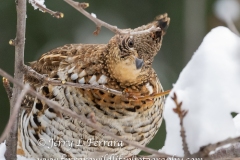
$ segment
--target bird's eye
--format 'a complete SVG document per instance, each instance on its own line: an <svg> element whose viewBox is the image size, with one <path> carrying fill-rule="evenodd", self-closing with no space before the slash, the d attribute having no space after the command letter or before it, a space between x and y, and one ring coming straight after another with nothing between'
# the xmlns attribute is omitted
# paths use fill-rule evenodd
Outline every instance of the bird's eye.
<svg viewBox="0 0 240 160"><path fill-rule="evenodd" d="M129 39L128 43L128 47L131 48L134 46L134 43L132 39Z"/></svg>

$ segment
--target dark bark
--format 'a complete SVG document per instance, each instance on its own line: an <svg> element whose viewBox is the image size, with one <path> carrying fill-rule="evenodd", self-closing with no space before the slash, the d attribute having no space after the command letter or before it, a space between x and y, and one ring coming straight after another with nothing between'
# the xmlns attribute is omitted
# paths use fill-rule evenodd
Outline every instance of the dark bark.
<svg viewBox="0 0 240 160"><path fill-rule="evenodd" d="M23 75L24 53L25 40L26 20L26 0L18 0L16 1L17 19L17 30L15 42L15 62L14 77L17 81L22 83L23 81ZM6 144L7 150L6 148L5 157L8 160L13 160L17 159L16 155L17 151L18 121L18 117L12 127L7 139ZM17 100L18 96L21 92L21 88L18 85L14 84L13 87L13 95L11 101L11 109L10 114L11 114L13 110L13 106L14 106Z"/></svg>

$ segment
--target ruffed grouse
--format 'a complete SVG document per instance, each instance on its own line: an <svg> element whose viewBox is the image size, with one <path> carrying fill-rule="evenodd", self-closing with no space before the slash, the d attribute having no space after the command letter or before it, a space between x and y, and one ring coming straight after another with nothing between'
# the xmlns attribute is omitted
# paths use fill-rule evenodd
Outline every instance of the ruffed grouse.
<svg viewBox="0 0 240 160"><path fill-rule="evenodd" d="M158 16L152 23L144 25L133 30L128 29L129 32L134 31L141 31L154 26L162 29L154 32L132 35L125 34L121 35L117 34L111 38L108 44L69 44L52 50L42 55L40 59L29 64L34 70L51 78L59 79L65 81L83 84L104 85L108 88L120 91L126 91L143 96L147 96L158 93L163 91L161 84L152 66L153 58L160 49L163 37L169 25L170 19L166 14ZM29 95L24 100L23 104L26 109L21 110L21 120L19 126L19 132L18 153L28 157L41 158L59 158L63 157L92 158L107 156L114 154L123 157L139 154L140 149L125 144L99 132L79 121L55 110L46 105L45 102ZM127 97L122 96L95 89L88 90L73 87L45 85L39 84L37 80L29 76L25 76L25 83L29 83L36 91L48 98L59 103L62 107L70 109L80 115L84 115L88 117L93 114L96 121L96 124L122 138L144 145L148 144L157 132L162 122L162 115L164 103L164 97L160 97L152 99L130 101Z"/></svg>

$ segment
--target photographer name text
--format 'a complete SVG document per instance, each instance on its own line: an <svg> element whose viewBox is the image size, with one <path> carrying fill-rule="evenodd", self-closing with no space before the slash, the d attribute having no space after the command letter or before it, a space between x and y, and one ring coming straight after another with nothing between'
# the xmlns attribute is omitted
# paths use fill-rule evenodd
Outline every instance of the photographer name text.
<svg viewBox="0 0 240 160"><path fill-rule="evenodd" d="M43 139L40 138L38 141L38 146L47 146L48 148L59 147L64 146L70 149L73 148L77 148L83 146L95 146L93 147L102 146L114 147L118 147L120 148L124 146L123 142L121 141L115 141L111 140L107 141L102 141L91 139L82 140L84 139L78 139L77 141L65 140L57 140L51 139L47 140Z"/></svg>

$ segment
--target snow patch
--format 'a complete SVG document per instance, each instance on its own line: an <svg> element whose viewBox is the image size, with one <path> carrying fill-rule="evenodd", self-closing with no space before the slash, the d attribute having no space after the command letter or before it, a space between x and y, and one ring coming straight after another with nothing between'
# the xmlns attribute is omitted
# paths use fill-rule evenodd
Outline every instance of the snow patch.
<svg viewBox="0 0 240 160"><path fill-rule="evenodd" d="M233 118L234 124L237 130L237 134L240 135L240 114L238 114Z"/></svg>
<svg viewBox="0 0 240 160"><path fill-rule="evenodd" d="M180 135L180 121L177 114L174 113L172 109L176 107L171 97L175 91L179 102L183 102L182 109L189 111L183 121L184 127L186 131L186 139L190 152L194 153L198 151L200 147L208 144L217 142L228 138L237 136L237 131L230 113L235 112L240 113L239 101L240 79L240 38L225 27L217 27L207 34L202 43L180 75L170 94L166 100L164 115L164 119L166 120L166 129L167 133L164 150L168 154L183 156L182 143Z"/></svg>
<svg viewBox="0 0 240 160"><path fill-rule="evenodd" d="M91 16L95 18L97 18L96 14L95 13L91 13Z"/></svg>

